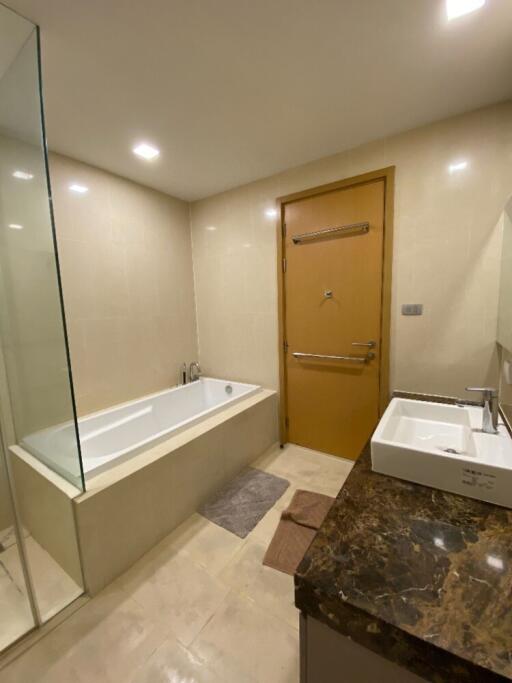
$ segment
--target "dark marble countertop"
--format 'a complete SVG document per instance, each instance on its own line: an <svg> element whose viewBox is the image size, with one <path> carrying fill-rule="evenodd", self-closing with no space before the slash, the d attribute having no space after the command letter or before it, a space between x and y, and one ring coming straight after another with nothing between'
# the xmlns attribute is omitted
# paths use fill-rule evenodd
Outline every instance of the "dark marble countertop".
<svg viewBox="0 0 512 683"><path fill-rule="evenodd" d="M504 681L512 680L512 511L485 503L371 472L370 448L368 444L358 460L297 571L295 578L296 606L304 613L319 620L355 641L429 681L437 683Z"/></svg>

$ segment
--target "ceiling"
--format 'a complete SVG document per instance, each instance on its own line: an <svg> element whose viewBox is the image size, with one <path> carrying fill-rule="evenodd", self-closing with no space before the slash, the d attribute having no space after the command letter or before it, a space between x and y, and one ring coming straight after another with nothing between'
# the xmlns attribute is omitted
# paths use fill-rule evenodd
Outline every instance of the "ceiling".
<svg viewBox="0 0 512 683"><path fill-rule="evenodd" d="M489 0L483 9L447 23L442 0L169 0L43 0L7 0L11 7L41 25L45 102L49 148L187 200L197 199L396 132L512 97L512 1ZM141 140L153 143L162 150L159 159L146 163L130 153L133 145Z"/></svg>

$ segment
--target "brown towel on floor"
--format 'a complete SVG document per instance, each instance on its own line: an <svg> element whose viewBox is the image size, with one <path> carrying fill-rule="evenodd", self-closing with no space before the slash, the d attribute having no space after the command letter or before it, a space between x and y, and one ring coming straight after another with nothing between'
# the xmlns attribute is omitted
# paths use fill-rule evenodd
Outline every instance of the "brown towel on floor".
<svg viewBox="0 0 512 683"><path fill-rule="evenodd" d="M303 490L297 490L288 508L283 512L277 529L264 557L263 564L288 574L293 575L326 516L335 499L325 495Z"/></svg>

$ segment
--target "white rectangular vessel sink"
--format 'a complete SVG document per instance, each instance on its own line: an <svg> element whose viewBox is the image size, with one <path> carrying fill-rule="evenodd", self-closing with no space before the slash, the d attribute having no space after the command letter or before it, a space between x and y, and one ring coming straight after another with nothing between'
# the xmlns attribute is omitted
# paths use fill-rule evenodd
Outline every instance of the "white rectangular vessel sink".
<svg viewBox="0 0 512 683"><path fill-rule="evenodd" d="M447 405L438 403L398 398L393 398L383 416L371 440L372 471L511 508L512 508L512 439L503 425L499 425L499 435L487 434L481 431L483 409L478 407Z"/></svg>

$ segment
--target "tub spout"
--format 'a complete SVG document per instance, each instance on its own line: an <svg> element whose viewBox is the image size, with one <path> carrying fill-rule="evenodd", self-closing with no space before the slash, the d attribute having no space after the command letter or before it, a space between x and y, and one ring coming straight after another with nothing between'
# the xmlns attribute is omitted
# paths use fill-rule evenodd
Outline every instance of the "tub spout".
<svg viewBox="0 0 512 683"><path fill-rule="evenodd" d="M202 373L200 366L198 362L194 361L194 362L190 363L189 370L189 382L193 382L199 379Z"/></svg>

